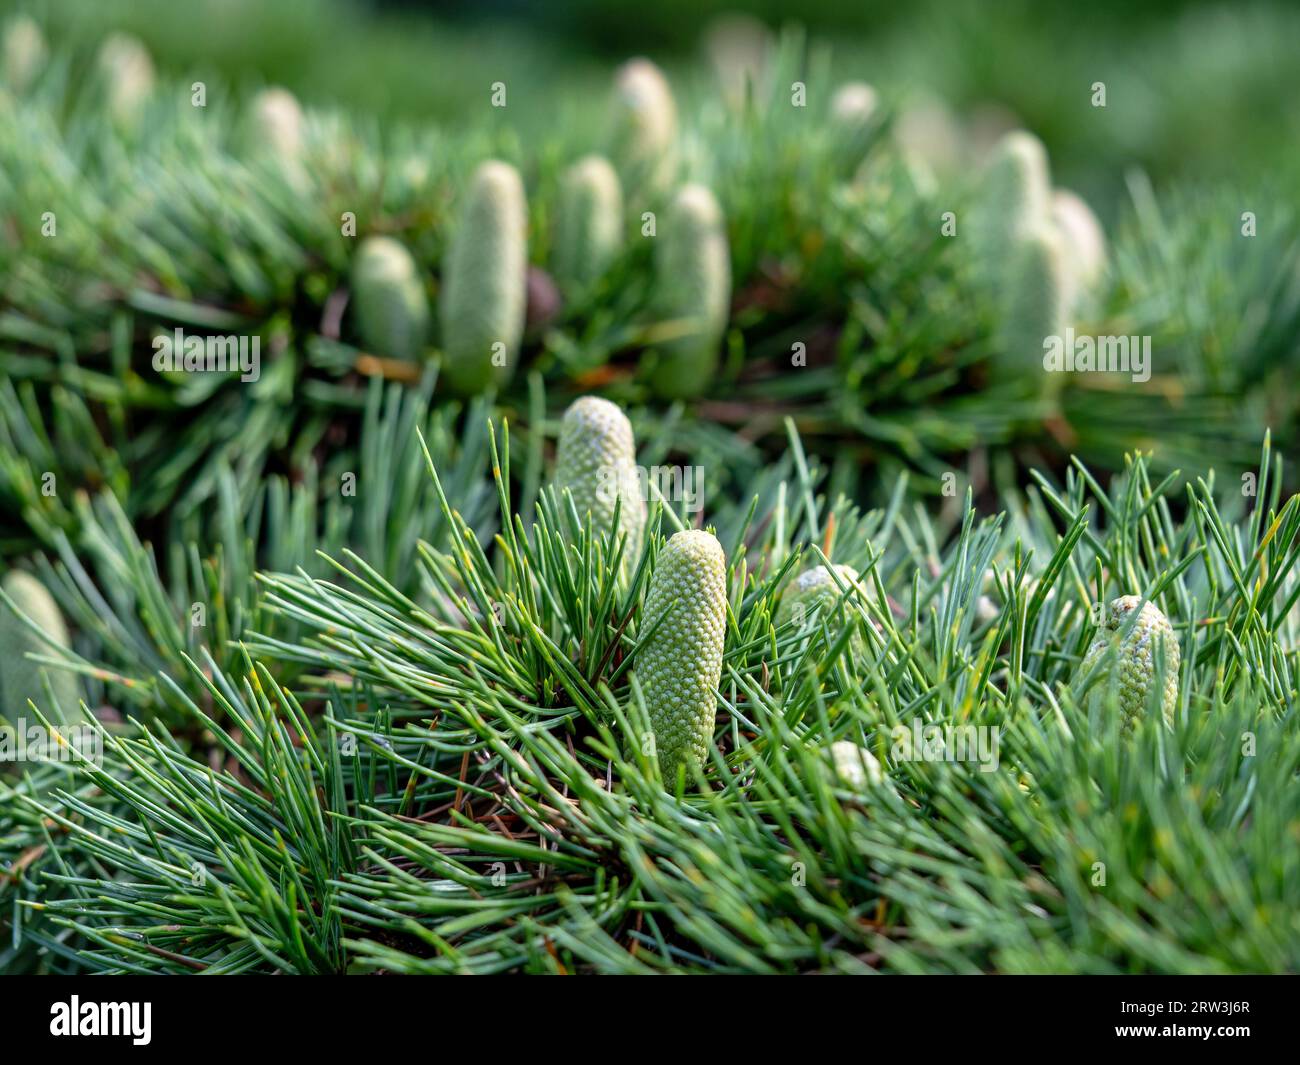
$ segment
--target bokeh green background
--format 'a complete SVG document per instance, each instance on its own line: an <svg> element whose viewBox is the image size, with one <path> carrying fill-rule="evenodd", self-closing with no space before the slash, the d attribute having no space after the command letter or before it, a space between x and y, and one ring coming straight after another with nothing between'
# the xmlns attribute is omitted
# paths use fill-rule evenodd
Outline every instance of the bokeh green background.
<svg viewBox="0 0 1300 1065"><path fill-rule="evenodd" d="M1045 139L1060 182L1078 188L1111 217L1122 197L1125 170L1142 167L1157 184L1177 176L1239 183L1244 191L1265 180L1300 188L1300 7L1273 3L1152 3L932 2L906 3L761 0L741 5L713 0L672 0L654 4L597 2L362 3L358 0L27 0L0 5L34 12L56 42L83 45L88 55L109 29L129 30L145 41L163 73L215 77L237 86L282 83L309 103L341 106L378 116L450 123L482 119L486 83L503 79L510 88L510 107L500 118L523 137L545 136L557 123L578 124L603 105L611 69L625 56L644 52L665 65L680 91L711 91L701 58L711 28L739 8L773 31L797 20L815 42L830 45L836 77L864 77L895 99L919 93L938 95L963 118L989 107L1004 108ZM1091 85L1106 83L1107 107L1091 107Z"/></svg>

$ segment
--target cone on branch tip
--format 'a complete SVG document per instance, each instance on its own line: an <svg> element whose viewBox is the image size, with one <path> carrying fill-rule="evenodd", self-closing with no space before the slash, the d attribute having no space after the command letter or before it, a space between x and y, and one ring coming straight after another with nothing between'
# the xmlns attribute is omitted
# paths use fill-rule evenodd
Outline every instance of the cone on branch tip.
<svg viewBox="0 0 1300 1065"><path fill-rule="evenodd" d="M302 109L295 95L282 87L269 87L258 92L253 101L252 108L254 128L259 145L270 155L284 161L297 161L302 155L304 117Z"/></svg>
<svg viewBox="0 0 1300 1065"><path fill-rule="evenodd" d="M1149 702L1154 699L1166 724L1172 726L1178 702L1178 687L1181 656L1177 637L1167 618L1153 602L1142 603L1141 596L1127 595L1114 599L1107 609L1105 619L1080 666L1080 683L1088 685L1082 693L1085 710L1104 709L1112 695L1117 701L1123 718L1122 727L1125 732L1131 731L1146 713Z"/></svg>
<svg viewBox="0 0 1300 1065"><path fill-rule="evenodd" d="M632 427L624 412L614 403L599 397L587 396L575 400L564 413L558 444L555 481L557 488L569 491L579 518L590 519L594 533L601 535L611 530L625 535L624 560L630 565L639 553L646 516L646 504L641 495ZM620 511L617 531L613 528L616 507Z"/></svg>
<svg viewBox="0 0 1300 1065"><path fill-rule="evenodd" d="M700 184L685 185L675 196L657 233L655 252L655 310L660 321L673 324L679 334L657 346L657 360L651 381L654 391L665 399L690 398L703 392L717 372L723 335L729 318L731 294L731 267L725 219L712 192Z"/></svg>
<svg viewBox="0 0 1300 1065"><path fill-rule="evenodd" d="M414 259L404 246L392 238L376 236L367 238L360 245L353 260L351 278L353 319L357 334L366 350L377 355L411 361L421 357L428 333L429 309L426 292Z"/></svg>
<svg viewBox="0 0 1300 1065"><path fill-rule="evenodd" d="M665 783L672 789L680 766L685 766L687 783L692 780L692 769L705 765L714 729L726 629L726 561L722 547L712 534L697 529L675 533L659 554L641 617L642 626L657 626L641 648L635 665L655 739L655 749Z"/></svg>
<svg viewBox="0 0 1300 1065"><path fill-rule="evenodd" d="M155 78L153 62L145 46L133 36L115 33L105 39L96 58L110 114L118 123L131 124L138 119L141 109L153 89Z"/></svg>
<svg viewBox="0 0 1300 1065"><path fill-rule="evenodd" d="M1075 193L1065 189L1056 189L1052 196L1052 218L1061 236L1069 284L1071 306L1077 305L1080 297L1097 286L1106 270L1107 252L1104 231L1097 217L1085 201Z"/></svg>
<svg viewBox="0 0 1300 1065"><path fill-rule="evenodd" d="M1042 374L1043 391L1051 390L1061 374L1048 372L1044 360L1054 337L1063 345L1070 300L1070 283L1060 236L1054 227L1043 225L1023 234L1014 246L999 300L1000 316L994 361L1002 375L1015 376Z"/></svg>
<svg viewBox="0 0 1300 1065"><path fill-rule="evenodd" d="M562 290L570 293L584 289L601 278L619 253L624 237L624 213L622 189L616 172L608 160L598 155L590 155L580 160L568 169L561 178L556 210L553 258L553 273Z"/></svg>
<svg viewBox="0 0 1300 1065"><path fill-rule="evenodd" d="M3 65L0 71L5 85L15 93L22 93L35 81L45 66L48 55L48 49L39 25L27 15L20 14L13 17L6 23L0 53L0 61Z"/></svg>
<svg viewBox="0 0 1300 1065"><path fill-rule="evenodd" d="M53 722L67 721L77 710L81 689L73 672L36 662L27 655L52 656L53 647L70 648L71 642L65 621L51 594L37 578L21 570L10 570L0 584L14 605L36 625L42 635L35 632L0 599L0 720L6 719L12 724L29 712L29 699ZM54 703L46 694L41 674L47 676L54 695Z"/></svg>
<svg viewBox="0 0 1300 1065"><path fill-rule="evenodd" d="M445 255L440 306L444 358L443 375L454 390L462 394L475 394L511 378L518 360L527 307L527 208L522 180L513 165L489 159L477 168L463 197L455 229Z"/></svg>
<svg viewBox="0 0 1300 1065"><path fill-rule="evenodd" d="M975 210L974 231L979 258L994 274L1009 269L1014 252L1023 239L1051 222L1051 187L1047 152L1041 141L1029 132L1018 130L1005 134L994 147L983 175Z"/></svg>
<svg viewBox="0 0 1300 1065"><path fill-rule="evenodd" d="M639 206L663 193L672 180L676 165L678 125L677 110L668 81L658 66L643 57L626 62L616 73L609 122L609 154L617 168L629 200Z"/></svg>

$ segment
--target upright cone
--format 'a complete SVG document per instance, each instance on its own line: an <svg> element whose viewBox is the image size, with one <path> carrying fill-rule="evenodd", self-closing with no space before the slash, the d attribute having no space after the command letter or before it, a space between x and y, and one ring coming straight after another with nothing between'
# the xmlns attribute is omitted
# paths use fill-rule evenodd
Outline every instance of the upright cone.
<svg viewBox="0 0 1300 1065"><path fill-rule="evenodd" d="M630 562L638 556L646 515L646 504L641 495L632 428L626 416L618 406L602 398L587 396L574 401L565 412L559 437L555 486L569 491L580 518L589 517L594 532L599 535L613 529L614 513L621 497L620 517L618 530L626 536L625 559Z"/></svg>
<svg viewBox="0 0 1300 1065"><path fill-rule="evenodd" d="M3 78L5 85L15 93L22 93L33 83L45 66L48 50L42 33L36 22L26 15L20 14L11 18L6 25L0 57L3 67Z"/></svg>
<svg viewBox="0 0 1300 1065"><path fill-rule="evenodd" d="M1069 190L1056 189L1052 197L1052 218L1061 236L1070 286L1070 307L1076 307L1081 297L1099 283L1106 267L1106 240L1101 224L1091 209L1083 199Z"/></svg>
<svg viewBox="0 0 1300 1065"><path fill-rule="evenodd" d="M674 199L658 231L655 260L655 307L660 321L677 324L685 332L658 346L658 362L652 381L655 391L663 398L689 398L701 393L717 372L722 338L728 321L731 292L730 256L723 214L710 190L694 184L683 187Z"/></svg>
<svg viewBox="0 0 1300 1065"><path fill-rule="evenodd" d="M304 115L296 97L288 90L278 87L270 87L260 91L253 100L252 109L255 134L261 147L269 154L285 162L297 162L302 155Z"/></svg>
<svg viewBox="0 0 1300 1065"><path fill-rule="evenodd" d="M155 79L153 63L144 45L136 38L123 34L111 34L102 44L97 59L100 79L105 93L108 108L115 121L121 124L132 125L138 120L145 102L153 89Z"/></svg>
<svg viewBox="0 0 1300 1065"><path fill-rule="evenodd" d="M1135 621L1132 617L1142 600L1138 595L1126 595L1111 601L1104 623L1084 658L1079 677L1091 685L1083 695L1085 710L1103 707L1112 695L1117 701L1123 718L1122 727L1125 732L1132 731L1144 714L1150 699L1156 698L1165 724L1172 726L1178 702L1180 652L1176 635L1166 616L1151 602L1144 603ZM1163 671L1163 682L1157 694L1154 690L1161 667ZM1102 677L1093 675L1099 668L1104 670Z"/></svg>
<svg viewBox="0 0 1300 1065"><path fill-rule="evenodd" d="M414 361L422 354L428 332L429 310L427 298L415 261L403 245L389 237L369 237L364 240L358 249L352 265L352 309L356 332L365 348L376 355Z"/></svg>
<svg viewBox="0 0 1300 1065"><path fill-rule="evenodd" d="M1014 250L1024 237L1050 223L1051 189L1046 150L1039 139L1024 131L1014 131L1005 135L995 147L983 177L973 224L980 260L993 274L1008 269Z"/></svg>
<svg viewBox="0 0 1300 1065"><path fill-rule="evenodd" d="M853 610L854 601L862 605L866 600L867 590L856 570L846 565L834 565L834 576L826 565L819 565L802 572L785 591L775 620L778 627L790 621L800 628L818 609L829 627L835 624L833 612L842 601L845 605L845 619L856 626L856 616ZM866 644L860 632L854 631L849 646L851 655L858 659L866 650Z"/></svg>
<svg viewBox="0 0 1300 1065"><path fill-rule="evenodd" d="M1053 367L1050 373L1044 358L1050 357L1053 343L1063 344L1068 321L1069 279L1059 235L1052 226L1040 226L1022 235L1012 249L1010 263L1001 294L1001 311L995 358L1001 370L1010 375L1037 374L1060 378L1060 367Z"/></svg>
<svg viewBox="0 0 1300 1065"><path fill-rule="evenodd" d="M686 781L691 780L691 768L704 765L714 729L726 629L726 563L723 550L714 536L699 529L677 532L659 554L642 615L642 625L651 626L664 619L639 651L636 667L654 734L658 761L665 781L672 788L680 766L687 766Z"/></svg>
<svg viewBox="0 0 1300 1065"><path fill-rule="evenodd" d="M580 292L601 278L619 253L624 233L623 196L618 176L609 161L599 155L590 155L574 164L562 175L556 210L553 261L553 274L565 293Z"/></svg>
<svg viewBox="0 0 1300 1065"><path fill-rule="evenodd" d="M617 167L629 200L639 207L664 192L671 182L676 168L678 123L676 106L667 80L660 69L648 59L638 58L625 63L616 74L609 123L609 153Z"/></svg>
<svg viewBox="0 0 1300 1065"><path fill-rule="evenodd" d="M527 211L523 183L516 169L502 161L486 161L476 170L461 207L459 219L445 256L441 300L445 379L461 394L478 394L494 382L504 383L516 370L526 313L527 237Z"/></svg>
<svg viewBox="0 0 1300 1065"><path fill-rule="evenodd" d="M55 601L43 584L31 575L19 570L10 570L3 579L3 589L18 608L34 622L46 639L42 639L0 599L0 718L6 718L12 723L23 717L30 717L29 698L53 722L68 721L76 714L80 697L80 687L74 674L62 669L44 666L28 658L27 654L52 655L51 643L64 649L71 646L67 627ZM46 695L41 673L47 675L54 694L54 704Z"/></svg>
<svg viewBox="0 0 1300 1065"><path fill-rule="evenodd" d="M871 751L850 741L838 741L830 744L831 761L836 778L841 785L851 790L860 792L883 785L885 781L884 772L878 760Z"/></svg>

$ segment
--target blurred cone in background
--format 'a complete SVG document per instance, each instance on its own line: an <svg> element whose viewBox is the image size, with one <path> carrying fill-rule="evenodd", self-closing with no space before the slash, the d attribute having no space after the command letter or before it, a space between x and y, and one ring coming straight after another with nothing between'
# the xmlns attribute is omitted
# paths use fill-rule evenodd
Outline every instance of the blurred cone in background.
<svg viewBox="0 0 1300 1065"><path fill-rule="evenodd" d="M994 148L982 178L974 220L975 233L982 262L990 271L1007 270L1014 250L1024 235L1035 231L1050 221L1051 187L1046 149L1037 137L1021 129L1004 135Z"/></svg>
<svg viewBox="0 0 1300 1065"><path fill-rule="evenodd" d="M622 189L616 172L608 160L598 155L589 155L572 165L562 176L555 211L555 229L553 249L553 273L565 295L575 295L601 278L621 249L624 233L624 210Z"/></svg>
<svg viewBox="0 0 1300 1065"><path fill-rule="evenodd" d="M3 64L3 77L5 85L15 93L22 93L34 82L44 68L48 55L44 37L38 25L27 15L17 15L10 19L6 25L0 59Z"/></svg>
<svg viewBox="0 0 1300 1065"><path fill-rule="evenodd" d="M1020 235L1012 253L1001 295L1001 319L994 358L995 366L1009 377L1042 373L1045 388L1050 388L1059 374L1048 374L1044 369L1045 339L1053 337L1063 338L1068 322L1070 282L1060 235L1052 225L1039 225Z"/></svg>
<svg viewBox="0 0 1300 1065"><path fill-rule="evenodd" d="M71 648L71 641L66 623L52 595L38 579L25 571L12 569L5 576L0 586L12 601L38 628L40 636L1 599L0 604L0 720L7 718L11 724L28 714L30 699L53 723L72 720L78 709L80 686L75 674L66 670L42 665L28 655L52 656L56 652L50 647ZM54 702L46 695L42 675L48 679L53 692Z"/></svg>
<svg viewBox="0 0 1300 1065"><path fill-rule="evenodd" d="M1095 214L1084 200L1072 191L1065 189L1055 189L1052 196L1052 217L1061 235L1065 251L1070 290L1068 305L1072 308L1077 307L1079 300L1099 284L1106 268L1106 242L1103 229Z"/></svg>
<svg viewBox="0 0 1300 1065"><path fill-rule="evenodd" d="M721 340L729 318L731 290L730 255L725 220L714 194L701 184L685 185L674 197L658 235L655 251L656 306L661 320L679 325L684 332L658 346L653 389L664 398L687 398L700 394L710 382L719 364Z"/></svg>
<svg viewBox="0 0 1300 1065"><path fill-rule="evenodd" d="M610 156L618 169L629 203L635 208L662 195L671 183L677 164L677 109L668 82L661 70L648 59L638 58L626 62L616 73L609 123Z"/></svg>
<svg viewBox="0 0 1300 1065"><path fill-rule="evenodd" d="M472 395L511 378L516 368L527 310L527 207L522 180L516 168L504 162L489 159L477 168L461 203L457 224L447 249L442 280L441 307L445 377L455 391Z"/></svg>
<svg viewBox="0 0 1300 1065"><path fill-rule="evenodd" d="M153 89L155 79L153 63L143 44L136 38L123 34L113 34L104 40L98 55L97 63L107 107L114 120L122 124L132 124L138 120L140 111Z"/></svg>
<svg viewBox="0 0 1300 1065"><path fill-rule="evenodd" d="M853 167L860 163L867 151L880 117L879 99L875 89L864 81L850 81L839 86L832 96L830 103L830 132L835 141L835 151L844 166Z"/></svg>
<svg viewBox="0 0 1300 1065"><path fill-rule="evenodd" d="M285 162L297 162L302 155L304 117L302 109L296 97L286 89L273 85L260 91L253 100L252 109L254 134L258 142L268 153Z"/></svg>
<svg viewBox="0 0 1300 1065"><path fill-rule="evenodd" d="M761 98L773 47L772 33L761 21L748 15L735 12L718 16L703 31L703 46L724 101L729 108L741 110L748 100Z"/></svg>
<svg viewBox="0 0 1300 1065"><path fill-rule="evenodd" d="M369 237L362 242L354 258L352 272L352 307L355 330L365 348L377 355L413 361L421 355L428 331L429 311L425 290L414 259L401 243L389 237Z"/></svg>

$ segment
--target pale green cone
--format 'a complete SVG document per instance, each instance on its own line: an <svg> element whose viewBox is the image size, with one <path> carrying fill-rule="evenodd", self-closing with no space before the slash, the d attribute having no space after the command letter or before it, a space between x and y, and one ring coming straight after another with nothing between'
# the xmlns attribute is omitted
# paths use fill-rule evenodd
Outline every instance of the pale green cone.
<svg viewBox="0 0 1300 1065"><path fill-rule="evenodd" d="M972 229L979 260L995 282L1005 278L1012 265L1015 250L1030 233L1037 232L1051 223L1051 189L1047 153L1040 140L1023 130L1005 134L994 148L983 176L977 203L973 211Z"/></svg>
<svg viewBox="0 0 1300 1065"><path fill-rule="evenodd" d="M368 237L358 247L352 266L351 283L352 314L357 334L366 350L377 355L411 361L420 358L428 332L429 310L427 297L414 259L403 245L389 237Z"/></svg>
<svg viewBox="0 0 1300 1065"><path fill-rule="evenodd" d="M1014 248L1000 299L1000 321L995 343L994 361L1001 373L1008 376L1041 375L1045 390L1055 390L1063 374L1045 371L1044 357L1050 350L1046 343L1057 337L1056 346L1063 345L1068 318L1069 280L1059 233L1051 226L1040 226L1020 237Z"/></svg>
<svg viewBox="0 0 1300 1065"><path fill-rule="evenodd" d="M563 416L557 452L556 487L569 490L579 516L585 518L589 515L593 531L600 536L612 529L618 497L622 495L619 529L627 538L623 557L631 564L639 552L646 515L646 503L641 496L632 428L626 416L618 406L602 398L587 396L573 402Z"/></svg>
<svg viewBox="0 0 1300 1065"><path fill-rule="evenodd" d="M839 86L830 100L830 127L836 154L845 166L856 166L862 159L878 114L878 98L875 90L865 82L851 81Z"/></svg>
<svg viewBox="0 0 1300 1065"><path fill-rule="evenodd" d="M565 172L561 179L557 203L553 256L553 274L562 290L568 293L582 290L601 278L620 251L624 234L623 198L618 176L609 161L600 156L590 155L577 162Z"/></svg>
<svg viewBox="0 0 1300 1065"><path fill-rule="evenodd" d="M878 97L873 87L862 81L849 81L838 87L832 97L830 107L832 122L837 126L844 129L858 129L868 124L875 117L878 107Z"/></svg>
<svg viewBox="0 0 1300 1065"><path fill-rule="evenodd" d="M99 74L106 98L109 112L118 123L132 124L139 118L140 112L153 89L155 79L153 63L144 45L136 38L123 34L111 34L102 44L97 59Z"/></svg>
<svg viewBox="0 0 1300 1065"><path fill-rule="evenodd" d="M767 101L771 61L776 45L772 31L760 20L750 15L729 11L713 18L704 30L702 42L721 94L728 108L739 111L751 106L761 108Z"/></svg>
<svg viewBox="0 0 1300 1065"><path fill-rule="evenodd" d="M52 596L40 581L23 571L10 570L3 579L3 589L18 608L36 624L47 640L42 640L14 613L7 603L0 599L0 718L6 718L12 723L25 716L31 718L28 700L32 700L52 722L66 721L76 716L80 698L80 687L74 674L65 670L46 666L25 657L29 653L51 656L55 653L51 643L63 648L70 648L71 642L65 622ZM41 680L42 673L48 676L56 702L52 705Z"/></svg>
<svg viewBox="0 0 1300 1065"><path fill-rule="evenodd" d="M36 22L26 15L20 14L10 18L5 27L2 50L3 76L5 84L16 93L23 93L39 75L46 62L48 51L42 32Z"/></svg>
<svg viewBox="0 0 1300 1065"><path fill-rule="evenodd" d="M1069 285L1069 305L1072 309L1077 306L1081 297L1097 285L1105 271L1107 255L1104 232L1099 221L1085 201L1069 190L1056 189L1052 197L1052 218L1061 236Z"/></svg>
<svg viewBox="0 0 1300 1065"><path fill-rule="evenodd" d="M848 608L854 598L864 602L867 592L856 570L846 565L838 564L834 566L835 577L825 565L815 566L800 574L785 591L776 618L777 627L793 621L798 627L811 619L815 611L820 610L821 616L830 625L834 624L833 611L842 600ZM850 653L855 657L860 656L867 648L860 632L855 631L850 640ZM855 615L846 609L846 619L856 624Z"/></svg>
<svg viewBox="0 0 1300 1065"><path fill-rule="evenodd" d="M486 161L477 168L461 204L458 223L450 241L444 262L440 308L444 357L443 376L455 391L465 395L481 392L491 384L506 382L516 369L525 322L527 261L527 210L523 183L515 168L501 161Z"/></svg>
<svg viewBox="0 0 1300 1065"><path fill-rule="evenodd" d="M286 89L278 87L270 87L259 91L252 103L253 126L258 145L269 155L286 162L296 162L301 158L304 138L304 116L300 104L294 95Z"/></svg>
<svg viewBox="0 0 1300 1065"><path fill-rule="evenodd" d="M655 391L663 398L689 398L701 394L714 377L719 364L721 342L728 322L731 293L731 268L725 221L714 195L702 185L685 185L674 198L658 228L655 251L655 310L661 322L673 322L686 332L657 346L658 361L651 381Z"/></svg>
<svg viewBox="0 0 1300 1065"><path fill-rule="evenodd" d="M882 768L878 760L870 750L848 741L838 741L831 744L831 763L838 782L846 788L856 791L864 791L869 788L881 786L885 780Z"/></svg>
<svg viewBox="0 0 1300 1065"><path fill-rule="evenodd" d="M648 59L638 58L626 62L616 73L609 122L609 154L617 168L629 201L640 208L667 189L676 169L678 127L676 106L667 80L660 69Z"/></svg>
<svg viewBox="0 0 1300 1065"><path fill-rule="evenodd" d="M1135 623L1129 628L1133 613L1141 602L1141 596L1127 595L1111 601L1104 623L1085 656L1079 672L1080 683L1090 684L1083 696L1085 709L1090 712L1104 707L1112 691L1118 701L1123 718L1124 731L1131 731L1145 713L1149 697L1157 680L1157 654L1163 653L1163 686L1159 693L1161 713L1166 724L1172 726L1178 702L1178 681L1181 656L1176 634L1164 614L1151 602L1144 603Z"/></svg>
<svg viewBox="0 0 1300 1065"><path fill-rule="evenodd" d="M664 778L671 788L680 765L687 765L687 782L691 779L690 767L704 766L714 729L726 629L726 560L720 544L714 536L698 529L676 532L659 555L641 618L642 627L650 627L667 614L638 653L636 667L654 735L659 764Z"/></svg>

